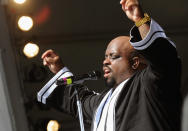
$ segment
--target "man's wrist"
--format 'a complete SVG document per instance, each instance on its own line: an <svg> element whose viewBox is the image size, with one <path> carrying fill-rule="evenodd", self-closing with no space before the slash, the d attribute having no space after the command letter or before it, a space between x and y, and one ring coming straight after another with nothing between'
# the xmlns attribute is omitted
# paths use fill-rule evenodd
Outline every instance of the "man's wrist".
<svg viewBox="0 0 188 131"><path fill-rule="evenodd" d="M147 13L144 13L144 17L141 18L137 21L135 21L135 25L138 27L142 26L142 25L147 23L151 21L151 19Z"/></svg>

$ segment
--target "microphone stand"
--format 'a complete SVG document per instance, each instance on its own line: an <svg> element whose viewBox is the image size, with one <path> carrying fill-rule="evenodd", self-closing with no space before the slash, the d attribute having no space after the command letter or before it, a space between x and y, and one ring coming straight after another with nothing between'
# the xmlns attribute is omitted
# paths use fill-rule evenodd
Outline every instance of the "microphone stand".
<svg viewBox="0 0 188 131"><path fill-rule="evenodd" d="M77 87L80 85L78 84L73 86L75 86L75 89L74 94L76 95L77 105L78 112L79 116L79 119L81 131L85 131L84 126L83 118L82 105L80 99L78 95L78 92L76 87Z"/></svg>

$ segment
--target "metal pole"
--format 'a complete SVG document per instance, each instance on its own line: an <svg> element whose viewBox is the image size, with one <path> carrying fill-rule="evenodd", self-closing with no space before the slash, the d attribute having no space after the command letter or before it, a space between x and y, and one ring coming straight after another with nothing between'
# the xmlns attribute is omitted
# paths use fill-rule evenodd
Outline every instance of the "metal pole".
<svg viewBox="0 0 188 131"><path fill-rule="evenodd" d="M77 101L77 105L79 116L80 125L81 131L85 131L84 127L83 116L82 109L82 105L78 95L77 89L75 87L75 92Z"/></svg>

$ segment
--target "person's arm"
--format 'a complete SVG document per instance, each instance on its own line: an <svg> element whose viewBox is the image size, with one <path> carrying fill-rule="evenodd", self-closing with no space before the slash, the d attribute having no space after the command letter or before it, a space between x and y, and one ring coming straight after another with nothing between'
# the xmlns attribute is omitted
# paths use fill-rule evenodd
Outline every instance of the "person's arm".
<svg viewBox="0 0 188 131"><path fill-rule="evenodd" d="M59 56L52 50L47 50L47 51L43 53L42 57L44 66L48 66L51 72L55 73L55 76L39 91L38 96L38 101L56 108L57 109L61 111L66 112L76 117L78 117L78 113L76 104L75 87L73 86L57 86L55 82L56 82L57 79L71 76L73 75L67 67L65 67ZM93 91L90 90L86 87L82 85L78 85L81 86L77 89L78 91L79 97L82 103L83 114L84 116L84 121L88 123L91 123L92 118L94 109L98 103L99 99L101 99L101 95L98 94Z"/></svg>
<svg viewBox="0 0 188 131"><path fill-rule="evenodd" d="M171 64L176 63L177 56L176 47L174 43L167 37L164 31L158 23L156 22L151 18L151 21L149 21L145 23L140 25L139 27L135 26L131 29L131 34L130 43L134 48L135 49L142 53L144 56L151 64L159 67L165 69ZM141 8L140 4L138 0L121 0L122 9L130 20L135 23L139 21L144 18L144 12Z"/></svg>
<svg viewBox="0 0 188 131"><path fill-rule="evenodd" d="M48 50L43 53L41 58L43 59L43 64L44 66L48 66L51 72L53 72L55 74L54 77L51 78L43 87L37 94L37 100L42 103L45 104L46 104L46 102L49 97L55 90L58 86L57 86L56 82L58 79L72 76L74 75L69 71L70 70L66 67L65 67L59 56L60 55L58 55L52 50Z"/></svg>
<svg viewBox="0 0 188 131"><path fill-rule="evenodd" d="M167 37L164 31L158 23L151 19L151 21L141 25L142 26L134 26L131 31L131 36L130 43L136 50L142 54L147 61L148 66L139 73L140 77L139 76L140 80L139 84L141 84L147 97L152 104L153 109L157 110L161 112L166 112L164 118L170 123L172 123L168 126L175 130L179 130L181 106L180 84L181 82L181 62L178 57L175 44ZM121 0L122 7L128 18L135 23L142 19L145 12L142 11L138 0ZM163 122L162 125L166 125ZM172 101L173 98L173 103Z"/></svg>
<svg viewBox="0 0 188 131"><path fill-rule="evenodd" d="M126 14L129 19L135 23L139 21L144 18L144 12L142 10L138 0L121 0L120 3L122 5L122 9ZM149 31L150 27L150 24L151 23L147 22L138 27L139 32L142 39L144 39L147 35Z"/></svg>
<svg viewBox="0 0 188 131"><path fill-rule="evenodd" d="M50 49L50 50L45 51L42 55L41 57L43 60L43 64L44 66L48 66L51 72L55 73L54 74L58 73L62 68L63 70L64 65L62 61L59 56L60 55L57 55L54 51Z"/></svg>

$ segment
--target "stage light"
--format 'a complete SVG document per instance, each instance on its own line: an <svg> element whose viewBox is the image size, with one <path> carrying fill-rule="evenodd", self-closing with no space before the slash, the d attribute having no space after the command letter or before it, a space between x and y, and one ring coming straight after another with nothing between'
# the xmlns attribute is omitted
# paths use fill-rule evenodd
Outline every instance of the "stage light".
<svg viewBox="0 0 188 131"><path fill-rule="evenodd" d="M27 16L23 16L19 18L18 23L19 28L23 31L29 31L33 26L33 21L31 17Z"/></svg>
<svg viewBox="0 0 188 131"><path fill-rule="evenodd" d="M55 120L50 120L47 125L47 131L58 131L60 128L60 124Z"/></svg>
<svg viewBox="0 0 188 131"><path fill-rule="evenodd" d="M19 4L23 4L26 0L14 0L15 3Z"/></svg>
<svg viewBox="0 0 188 131"><path fill-rule="evenodd" d="M24 46L23 53L29 58L35 57L39 52L39 49L38 45L37 45L33 43L28 43Z"/></svg>

